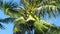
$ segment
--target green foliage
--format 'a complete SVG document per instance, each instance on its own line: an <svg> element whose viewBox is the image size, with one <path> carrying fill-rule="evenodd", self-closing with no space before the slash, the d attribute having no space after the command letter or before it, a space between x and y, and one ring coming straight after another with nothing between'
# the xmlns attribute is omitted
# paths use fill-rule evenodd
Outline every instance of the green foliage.
<svg viewBox="0 0 60 34"><path fill-rule="evenodd" d="M6 29L4 27L0 22L0 29Z"/></svg>
<svg viewBox="0 0 60 34"><path fill-rule="evenodd" d="M42 18L41 17L46 17L47 13L50 18L52 14L55 18L58 12L60 12L60 4L59 3L60 3L60 1L59 0L20 0L20 1L23 6L20 5L18 6L18 4L11 1L11 2L5 2L4 3L0 0L0 7L3 8L3 9L6 15L9 15L11 18L16 18L14 22L14 34L24 34L27 29L30 31L33 28L35 29L35 34L45 34L46 31L46 34L51 34L51 33L54 34L56 32L56 34L59 32L60 32L60 31L58 31L60 28L58 27L57 26L55 27L55 25L49 24L49 22L45 21L44 20L41 20ZM1 22L8 22L9 19L3 19L3 20L0 20ZM36 21L33 24L32 21ZM31 26L34 26L31 28ZM17 8L19 8L18 10ZM22 8L22 7L24 7ZM8 20L6 21L6 20ZM31 21L31 20L33 20ZM20 7L21 6L21 7ZM30 23L31 22L31 23Z"/></svg>
<svg viewBox="0 0 60 34"><path fill-rule="evenodd" d="M3 26L3 22L5 24L8 24L10 21L10 23L14 21L16 18L7 18L3 19L0 19L0 27L1 29L5 29L4 25Z"/></svg>

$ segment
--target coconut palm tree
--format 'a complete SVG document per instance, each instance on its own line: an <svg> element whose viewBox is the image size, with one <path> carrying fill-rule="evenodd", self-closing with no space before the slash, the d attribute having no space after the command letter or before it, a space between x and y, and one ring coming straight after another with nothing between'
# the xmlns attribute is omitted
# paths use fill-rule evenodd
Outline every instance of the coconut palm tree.
<svg viewBox="0 0 60 34"><path fill-rule="evenodd" d="M35 32L34 34L59 34L60 31L60 28L55 26L56 26L49 23L47 21L41 19L47 16L46 15L48 15L48 17L50 17L53 16L56 17L57 14L60 14L58 13L60 11L60 7L59 6L60 6L59 2L60 3L60 1L59 0L20 0L20 2L21 4L20 5L17 5L18 4L11 1L11 2L2 2L3 0L0 0L0 7L3 8L4 11L6 15L9 15L10 16L10 18L15 18L14 23L15 25L14 25L14 29L13 30L14 30L14 34L25 34L25 31L28 31L28 34L30 34L30 32L34 28ZM3 21L0 22L5 22L3 18ZM7 20L6 18L5 20ZM19 1L19 0L18 0ZM22 6L21 6L22 5ZM56 33L55 33L56 32Z"/></svg>

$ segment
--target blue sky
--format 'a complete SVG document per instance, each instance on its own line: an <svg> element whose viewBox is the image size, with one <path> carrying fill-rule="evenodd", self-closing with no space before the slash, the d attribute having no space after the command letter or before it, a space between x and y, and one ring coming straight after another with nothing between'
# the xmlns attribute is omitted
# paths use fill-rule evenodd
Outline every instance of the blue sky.
<svg viewBox="0 0 60 34"><path fill-rule="evenodd" d="M14 24L12 23L8 23L10 24L2 24L4 25L6 29L2 30L1 28L0 30L0 34L13 34L13 28ZM59 16L55 18L45 19L47 20L52 23L53 23L58 26L60 26L60 16ZM0 19L6 18L9 17L5 15L3 11L0 10ZM16 2L18 2L17 0Z"/></svg>

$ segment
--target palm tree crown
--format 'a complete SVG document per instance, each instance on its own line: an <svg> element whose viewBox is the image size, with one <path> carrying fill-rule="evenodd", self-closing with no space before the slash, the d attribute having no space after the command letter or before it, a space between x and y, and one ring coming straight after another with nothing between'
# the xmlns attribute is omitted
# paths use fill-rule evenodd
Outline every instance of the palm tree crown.
<svg viewBox="0 0 60 34"><path fill-rule="evenodd" d="M55 34L55 32L57 33L59 33L60 31L57 30L60 30L60 28L53 25L44 20L42 20L42 17L46 17L47 13L50 18L53 15L55 17L60 12L60 4L59 3L60 3L60 1L59 0L20 0L20 3L21 3L19 6L17 3L14 3L12 1L11 2L5 2L3 3L3 1L2 0L0 0L0 7L3 8L4 11L6 15L9 15L10 16L10 18L15 18L15 21L14 22L15 25L14 25L14 34L24 34L27 29L30 31L32 30L33 27L35 29L35 34L51 34L51 33ZM21 6L21 4L24 6ZM53 30L53 29L55 29ZM23 8L22 7L23 7ZM1 21L2 22L2 21ZM55 30L55 31L54 31ZM53 32L52 32L53 31ZM57 31L58 31L58 32ZM46 33L45 33L46 32Z"/></svg>

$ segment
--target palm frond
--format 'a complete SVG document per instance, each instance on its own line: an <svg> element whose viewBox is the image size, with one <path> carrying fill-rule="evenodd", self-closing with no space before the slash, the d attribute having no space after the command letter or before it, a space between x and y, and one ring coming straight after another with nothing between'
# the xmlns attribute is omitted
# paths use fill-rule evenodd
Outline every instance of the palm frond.
<svg viewBox="0 0 60 34"><path fill-rule="evenodd" d="M19 14L17 10L14 9L18 7L18 5L15 1L14 3L13 0L8 2L4 1L6 2L1 1L2 3L1 7L3 8L4 12L8 15L12 17L17 16L15 15ZM12 15L13 16L11 16L11 15Z"/></svg>
<svg viewBox="0 0 60 34"><path fill-rule="evenodd" d="M60 34L60 27L55 26L54 24L52 27L48 27L48 30L44 33L47 34Z"/></svg>
<svg viewBox="0 0 60 34"><path fill-rule="evenodd" d="M3 2L3 0L0 0L0 9L1 9Z"/></svg>
<svg viewBox="0 0 60 34"><path fill-rule="evenodd" d="M12 2L14 1L12 0L8 2L5 1L2 5L3 8L14 8L18 7L18 6L16 2Z"/></svg>
<svg viewBox="0 0 60 34"><path fill-rule="evenodd" d="M6 29L4 27L0 22L0 29Z"/></svg>
<svg viewBox="0 0 60 34"><path fill-rule="evenodd" d="M34 27L35 31L35 34L60 34L60 27L54 25L49 23L46 21L40 20L41 23L35 23L35 29ZM43 22L42 23L42 21L43 21Z"/></svg>
<svg viewBox="0 0 60 34"><path fill-rule="evenodd" d="M0 19L0 22L5 23L13 22L15 19L16 18L6 18L4 19Z"/></svg>
<svg viewBox="0 0 60 34"><path fill-rule="evenodd" d="M8 8L9 9L5 9L7 10L5 11L7 15L9 15L11 17L19 17L20 15L19 16L20 12L14 9Z"/></svg>
<svg viewBox="0 0 60 34"><path fill-rule="evenodd" d="M56 6L50 5L45 5L47 6L42 6L38 8L37 8L35 13L39 16L41 16L45 17L45 16L47 13L49 17L53 15L55 17L58 13L59 12L60 12L59 10L58 12L58 8Z"/></svg>

